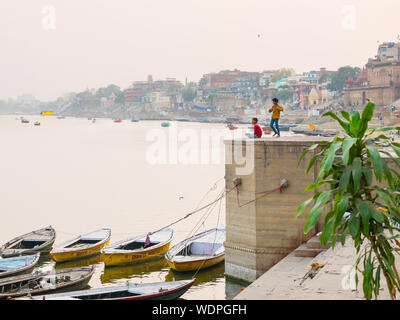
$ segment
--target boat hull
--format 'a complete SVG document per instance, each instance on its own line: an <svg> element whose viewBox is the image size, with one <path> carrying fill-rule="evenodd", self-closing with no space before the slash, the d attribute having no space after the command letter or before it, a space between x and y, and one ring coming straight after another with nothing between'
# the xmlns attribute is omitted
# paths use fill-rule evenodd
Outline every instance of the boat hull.
<svg viewBox="0 0 400 320"><path fill-rule="evenodd" d="M32 272L32 271L38 263L40 255L39 253L35 254L37 255L32 263L26 266L15 270L11 270L7 272L4 272L0 273L0 278L2 278L12 276L16 276Z"/></svg>
<svg viewBox="0 0 400 320"><path fill-rule="evenodd" d="M81 259L99 254L103 247L109 244L110 238L106 241L98 244L89 248L83 248L85 249L67 251L57 252L50 252L50 255L53 260L57 262L62 262Z"/></svg>
<svg viewBox="0 0 400 320"><path fill-rule="evenodd" d="M125 265L132 264L159 257L160 255L164 255L169 249L171 242L171 241L159 247L152 249L140 251L136 251L129 253L109 253L102 251L101 258L104 263L106 267Z"/></svg>
<svg viewBox="0 0 400 320"><path fill-rule="evenodd" d="M3 245L0 249L1 257L4 258L14 257L24 255L33 255L37 253L47 253L51 251L56 237L56 232L51 226L49 227L34 231L24 235L15 238ZM20 246L23 241L30 239L29 241L41 240L40 238L41 234L44 238L43 243L39 245L38 244L30 248L15 248L16 246ZM32 234L37 237L39 234L39 237L32 240L31 236Z"/></svg>
<svg viewBox="0 0 400 320"><path fill-rule="evenodd" d="M167 258L167 262L170 267L174 270L180 272L196 271L208 268L218 264L224 261L225 257L225 254L211 258L203 259L181 262L171 260Z"/></svg>
<svg viewBox="0 0 400 320"><path fill-rule="evenodd" d="M4 258L13 257L23 255L31 255L39 252L43 254L48 253L52 250L53 245L55 241L55 239L53 239L53 240L49 242L44 246L39 249L6 249L2 251L1 256Z"/></svg>
<svg viewBox="0 0 400 320"><path fill-rule="evenodd" d="M29 293L31 296L45 294L50 294L66 292L84 289L88 284L90 280L94 273L95 269L93 268L92 267L92 271L86 275L70 284L65 285L53 288L49 288L36 290L33 290ZM0 299L5 299L9 297L13 298L25 296L28 294L26 293L20 293L16 292L9 294L11 293L0 294Z"/></svg>

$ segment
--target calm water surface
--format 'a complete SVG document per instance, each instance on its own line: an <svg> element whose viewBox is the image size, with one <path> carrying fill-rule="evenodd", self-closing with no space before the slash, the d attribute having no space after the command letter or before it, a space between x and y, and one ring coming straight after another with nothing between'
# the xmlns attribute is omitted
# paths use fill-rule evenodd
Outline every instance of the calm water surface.
<svg viewBox="0 0 400 320"><path fill-rule="evenodd" d="M215 199L224 188L224 158L222 141L219 147L222 160L214 164L172 164L152 165L146 159L146 153L153 142L145 139L150 130L163 130L168 135L169 129L160 127L161 122L151 121L114 123L111 119L98 119L94 124L86 119L58 119L54 117L26 116L30 123L24 125L14 116L0 116L0 144L1 148L0 171L0 209L2 220L0 227L0 242L4 243L14 237L51 224L57 231L56 245L78 235L103 227L112 228L112 242L158 229L180 218L190 211ZM129 280L141 283L192 279L193 273L178 273L171 271L163 259L124 267L104 268L99 256L71 263L57 264L56 269L96 264L96 271L89 284L91 288L124 283ZM224 263L209 269L201 271L196 275L196 284L185 294L184 299L229 299L240 291L241 285L225 281ZM172 245L184 239L190 234L204 212L199 213L173 227L175 233ZM217 205L198 232L221 225L225 226L225 206L223 202L221 209ZM199 133L201 129L227 130L223 124L178 123L178 130L189 129ZM39 264L40 268L51 269L55 266L48 256L43 256ZM33 121L41 121L41 127L34 127Z"/></svg>

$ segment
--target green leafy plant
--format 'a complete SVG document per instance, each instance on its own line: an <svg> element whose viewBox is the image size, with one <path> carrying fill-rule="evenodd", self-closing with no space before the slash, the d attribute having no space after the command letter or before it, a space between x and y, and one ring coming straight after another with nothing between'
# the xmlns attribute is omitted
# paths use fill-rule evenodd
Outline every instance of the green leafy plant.
<svg viewBox="0 0 400 320"><path fill-rule="evenodd" d="M399 235L400 211L399 207L400 201L400 161L400 144L394 142L382 132L400 129L399 127L369 128L369 123L373 117L375 104L368 102L361 115L358 111L353 111L352 115L345 111L341 111L342 120L336 113L328 112L322 116L329 116L338 122L341 127L341 132L330 141L322 141L305 150L299 160L299 165L308 152L314 153L306 170L307 174L317 163L321 165L318 174L314 182L306 188L305 192L315 192L314 196L300 205L296 214L296 218L304 212L307 206L313 204L304 227L304 233L310 232L320 219L324 217L323 231L320 238L321 244L328 244L331 240L333 249L338 240L344 245L348 235L350 235L358 255L355 266L356 272L355 280L358 288L358 273L362 275L362 285L365 298L369 300L379 295L381 274L385 278L391 299L395 299L397 293L400 289L400 277L395 265L395 255L399 254L400 243L397 239ZM392 161L392 166L388 164L382 157L384 155ZM379 149L383 145L390 147L392 152L385 148Z"/></svg>

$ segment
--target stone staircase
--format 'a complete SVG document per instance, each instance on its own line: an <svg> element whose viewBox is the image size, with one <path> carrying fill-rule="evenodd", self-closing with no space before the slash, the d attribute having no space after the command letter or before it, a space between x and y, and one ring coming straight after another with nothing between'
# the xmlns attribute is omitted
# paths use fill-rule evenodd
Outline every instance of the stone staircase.
<svg viewBox="0 0 400 320"><path fill-rule="evenodd" d="M323 245L320 243L320 239L319 235L317 235L312 238L305 243L301 245L296 249L294 251L294 255L297 257L315 257L319 254L325 251L331 247L330 241L327 245Z"/></svg>

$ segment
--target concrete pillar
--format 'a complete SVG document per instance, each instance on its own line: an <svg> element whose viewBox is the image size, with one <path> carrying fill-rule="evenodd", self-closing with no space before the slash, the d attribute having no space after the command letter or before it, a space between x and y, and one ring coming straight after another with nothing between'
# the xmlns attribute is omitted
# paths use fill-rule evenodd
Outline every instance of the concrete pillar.
<svg viewBox="0 0 400 320"><path fill-rule="evenodd" d="M226 171L225 175L227 191L233 187L233 180L237 177L241 178L242 183L239 188L240 203L243 204L258 197L262 192L279 187L281 179L288 179L289 187L282 193L276 191L257 201L242 207L238 206L236 192L231 192L227 195L226 204L226 224L227 236L225 245L226 253L226 275L238 279L252 282L296 248L317 233L318 225L309 235L304 235L303 228L308 214L304 214L295 222L294 218L298 205L314 195L312 193L304 194L304 189L313 182L318 170L311 170L309 174L305 173L309 161L313 154L308 155L297 169L297 163L304 149L323 139L318 137L292 137L270 138L254 140L254 148L246 148L246 140L225 140L226 156ZM235 151L241 151L248 161L254 161L254 171L240 175L237 169L242 167L234 157Z"/></svg>

